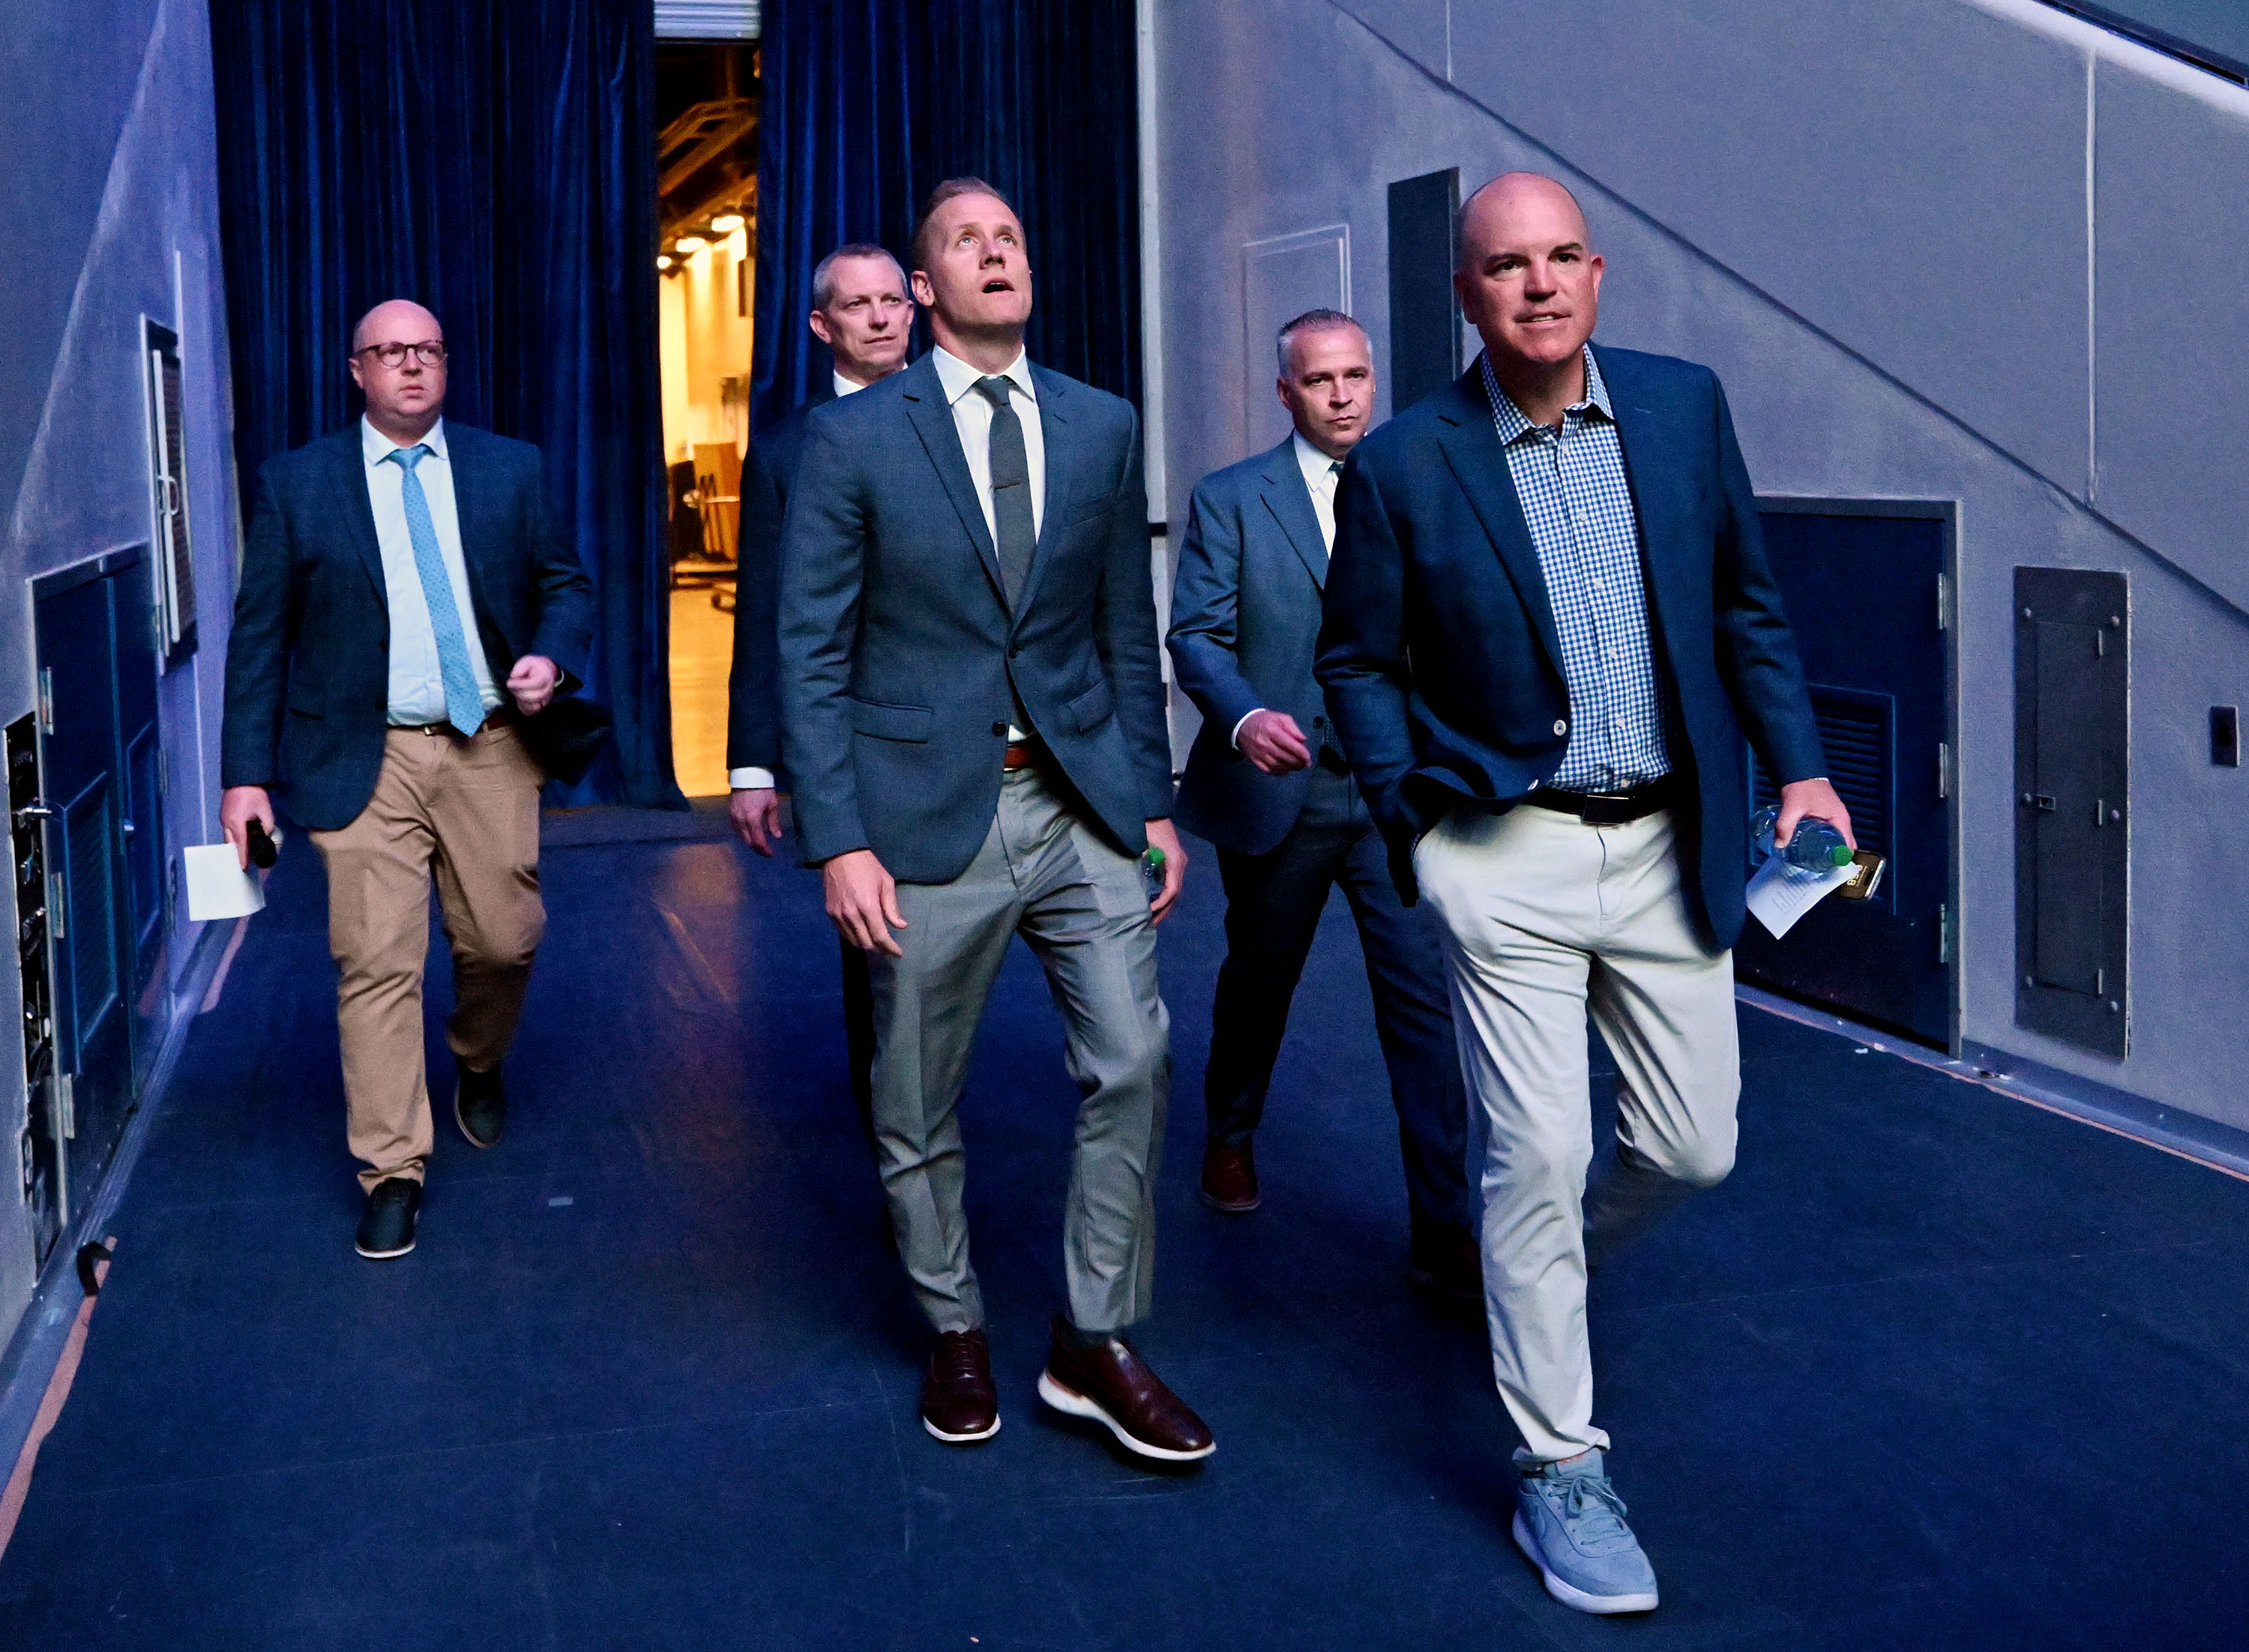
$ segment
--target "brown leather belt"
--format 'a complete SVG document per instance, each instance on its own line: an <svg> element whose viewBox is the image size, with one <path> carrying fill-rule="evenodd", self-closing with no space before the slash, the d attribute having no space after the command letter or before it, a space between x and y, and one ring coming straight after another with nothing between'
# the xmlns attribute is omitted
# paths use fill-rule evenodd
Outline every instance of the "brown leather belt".
<svg viewBox="0 0 2249 1652"><path fill-rule="evenodd" d="M1036 765L1042 761L1046 754L1042 744L1035 740L1019 743L1011 743L1006 746L1003 757L1003 771L1013 771Z"/></svg>
<svg viewBox="0 0 2249 1652"><path fill-rule="evenodd" d="M1583 792L1538 787L1520 799L1527 804L1576 816L1585 825L1611 826L1631 823L1670 806L1676 799L1679 789L1675 776L1668 776L1613 792Z"/></svg>

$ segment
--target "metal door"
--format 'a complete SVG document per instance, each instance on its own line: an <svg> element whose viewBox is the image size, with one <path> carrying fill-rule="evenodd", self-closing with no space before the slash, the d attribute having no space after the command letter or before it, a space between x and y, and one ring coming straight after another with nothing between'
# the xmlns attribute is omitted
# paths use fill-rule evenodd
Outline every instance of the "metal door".
<svg viewBox="0 0 2249 1652"><path fill-rule="evenodd" d="M145 552L138 547L91 560L32 582L40 698L42 777L51 815L45 823L52 955L53 1053L71 1206L82 1209L116 1145L155 1045L164 981L162 845L155 721L155 644Z"/></svg>
<svg viewBox="0 0 2249 1652"><path fill-rule="evenodd" d="M1736 949L1741 977L1949 1050L1957 1038L1952 957L1953 855L1949 618L1954 507L1920 501L1760 500L1769 556L1800 649L1833 782L1852 815L1860 846L1884 854L1888 868L1873 899L1854 902L1830 896L1778 942L1751 918ZM1750 807L1775 799L1775 787L1751 760Z"/></svg>

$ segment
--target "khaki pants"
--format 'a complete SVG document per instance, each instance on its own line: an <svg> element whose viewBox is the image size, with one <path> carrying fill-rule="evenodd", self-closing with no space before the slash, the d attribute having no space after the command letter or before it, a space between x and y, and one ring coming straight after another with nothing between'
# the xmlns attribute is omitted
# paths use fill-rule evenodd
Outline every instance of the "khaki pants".
<svg viewBox="0 0 2249 1652"><path fill-rule="evenodd" d="M1482 1232L1488 1316L1497 1386L1533 1460L1558 1460L1609 1443L1592 1423L1592 1385L1585 1318L1587 1250L1598 1262L1694 1189L1720 1182L1734 1162L1739 1066L1730 953L1705 950L1688 921L1668 812L1619 826L1590 826L1568 815L1523 804L1500 816L1460 810L1423 837L1413 853L1418 880L1444 923L1458 1043L1469 1094L1470 1171L1481 1171ZM1585 1016L1589 1009L1620 1068L1616 1152L1586 1192L1592 1150Z"/></svg>
<svg viewBox="0 0 2249 1652"><path fill-rule="evenodd" d="M359 1174L364 1188L392 1176L421 1180L434 1141L426 1077L421 992L429 943L428 899L433 873L455 965L457 1005L447 1025L448 1045L463 1065L482 1072L499 1064L512 1041L545 917L538 876L540 770L512 724L493 723L472 738L416 729L389 730L382 771L368 804L347 827L310 833L328 871L331 948L340 970L339 1015L350 1150L367 1166Z"/></svg>

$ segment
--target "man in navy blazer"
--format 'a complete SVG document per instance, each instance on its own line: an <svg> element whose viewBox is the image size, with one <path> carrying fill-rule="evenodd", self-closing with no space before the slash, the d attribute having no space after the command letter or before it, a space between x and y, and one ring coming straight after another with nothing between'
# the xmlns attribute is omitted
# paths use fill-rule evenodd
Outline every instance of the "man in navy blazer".
<svg viewBox="0 0 2249 1652"><path fill-rule="evenodd" d="M958 1445L988 1439L1000 1427L979 1285L968 1258L958 1101L982 1009L1013 937L1021 934L1040 958L1065 1022L1069 1068L1082 1097L1063 1237L1068 1313L1056 1316L1040 1395L1056 1409L1103 1423L1138 1454L1175 1462L1208 1455L1209 1430L1152 1373L1120 1333L1147 1313L1153 1262L1153 1205L1169 1073L1168 1019L1157 990L1153 924L1176 901L1185 862L1176 833L1136 415L1126 402L1028 363L1022 343L1032 294L1021 222L992 186L972 179L939 185L914 236L912 281L937 346L906 371L815 412L787 515L781 617L785 751L803 858L822 869L828 910L843 935L869 954L876 1013L874 1114L881 1172L902 1261L937 1337L925 1370L920 1416L932 1436ZM1151 901L1138 859L1152 845L1166 853L1162 888Z"/></svg>
<svg viewBox="0 0 2249 1652"><path fill-rule="evenodd" d="M1486 346L1475 367L1363 442L1344 476L1317 674L1370 807L1390 841L1401 888L1425 895L1442 921L1483 1206L1484 1278L1496 1382L1521 1434L1513 1536L1563 1602L1597 1614L1654 1608L1657 1583L1606 1477L1585 1333L1585 1273L1690 1189L1720 1181L1733 1163L1739 1074L1730 947L1742 923L1747 853L1742 736L1782 785L1781 840L1808 813L1850 828L1833 787L1722 391L1707 367L1592 345L1601 270L1574 198L1552 179L1511 173L1486 184L1462 209L1455 288ZM1589 1192L1588 1007L1620 1068L1618 1139Z"/></svg>
<svg viewBox="0 0 2249 1652"><path fill-rule="evenodd" d="M728 722L729 813L738 836L757 853L771 857L780 839L781 725L777 622L781 548L787 504L803 452L811 412L893 374L905 367L913 309L902 269L888 250L875 243L856 243L837 247L815 266L808 326L831 353L833 371L807 401L754 437L743 472ZM872 1004L864 952L845 941L841 947L847 1053L853 1093L863 1127L871 1138Z"/></svg>
<svg viewBox="0 0 2249 1652"><path fill-rule="evenodd" d="M1404 907L1387 872L1383 840L1359 797L1311 672L1343 460L1371 428L1376 385L1369 339L1356 321L1338 312L1319 309L1291 319L1279 332L1276 392L1295 428L1277 447L1207 476L1195 489L1174 586L1169 643L1179 682L1204 715L1180 791L1180 822L1216 844L1227 898L1228 955L1218 973L1205 1081L1207 1139L1200 1194L1213 1209L1247 1213L1262 1202L1253 1148L1294 993L1331 887L1343 888L1358 928L1400 1128L1410 1208L1409 1278L1420 1287L1456 1301L1480 1302L1482 1290L1465 1181L1466 1110L1439 937L1429 915Z"/></svg>
<svg viewBox="0 0 2249 1652"><path fill-rule="evenodd" d="M272 792L281 792L327 864L350 1142L367 1196L355 1247L370 1258L410 1251L433 1133L424 1067L421 994L433 874L453 950L457 1002L447 1033L457 1062L455 1120L473 1146L495 1146L506 1121L500 1064L513 1038L544 917L538 886L540 769L517 724L574 684L590 643L591 586L547 496L540 453L526 444L442 421L448 361L438 320L419 305L394 300L372 309L354 330L349 369L367 396L367 415L348 429L268 462L261 472L227 652L221 824L246 864L251 823L273 829Z"/></svg>

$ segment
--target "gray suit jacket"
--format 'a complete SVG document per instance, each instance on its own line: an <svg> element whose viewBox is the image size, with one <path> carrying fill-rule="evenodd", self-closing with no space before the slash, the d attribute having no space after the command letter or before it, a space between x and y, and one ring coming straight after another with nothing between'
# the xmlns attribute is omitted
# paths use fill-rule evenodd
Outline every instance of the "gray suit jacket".
<svg viewBox="0 0 2249 1652"><path fill-rule="evenodd" d="M1260 855L1277 846L1296 822L1310 782L1310 769L1276 778L1258 771L1231 745L1232 730L1251 710L1264 707L1292 716L1316 751L1330 734L1322 695L1312 672L1328 559L1313 505L1290 438L1277 447L1205 477L1195 490L1174 586L1169 646L1178 681L1203 714L1204 723L1190 754L1179 799L1180 823L1222 847Z"/></svg>
<svg viewBox="0 0 2249 1652"><path fill-rule="evenodd" d="M1040 536L1018 611L1008 611L992 538L931 357L900 374L815 411L787 517L780 616L784 750L804 860L812 864L865 847L905 882L946 882L964 871L984 841L996 811L1012 688L1094 823L1130 853L1145 849L1145 820L1171 814L1172 787L1137 416L1125 401L1034 366L1045 455L1045 494Z"/></svg>

